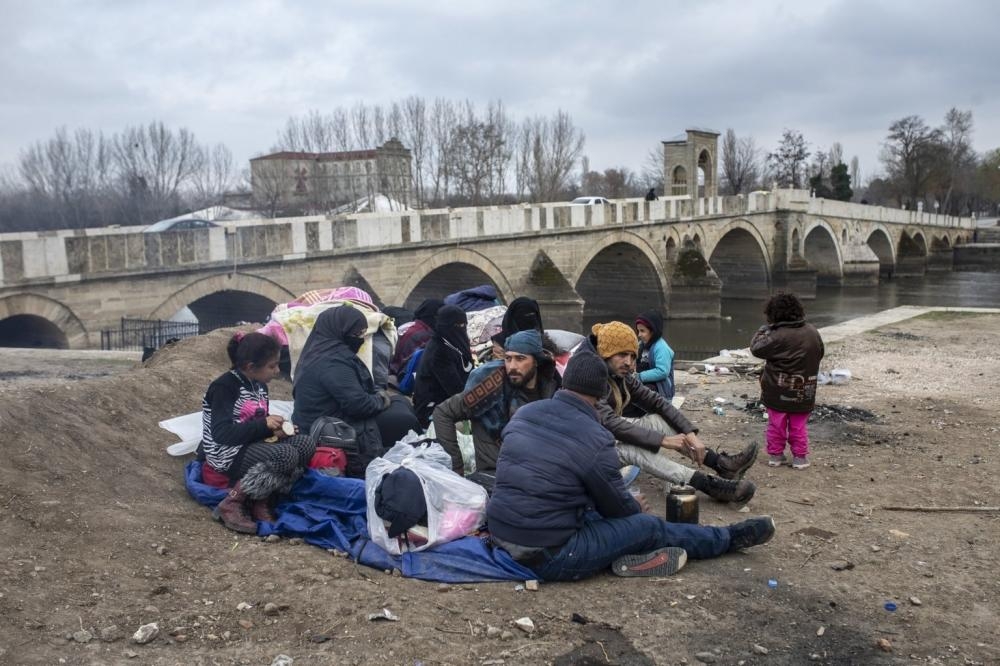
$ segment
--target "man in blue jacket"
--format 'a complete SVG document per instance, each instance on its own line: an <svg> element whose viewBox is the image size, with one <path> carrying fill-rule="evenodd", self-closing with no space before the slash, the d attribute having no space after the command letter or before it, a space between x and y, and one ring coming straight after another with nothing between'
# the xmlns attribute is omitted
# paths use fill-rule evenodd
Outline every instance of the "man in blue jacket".
<svg viewBox="0 0 1000 666"><path fill-rule="evenodd" d="M621 480L614 436L599 423L596 404L607 388L607 366L601 358L586 351L573 355L563 377L563 388L550 399L533 402L520 408L505 428L497 466L495 491L487 507L488 526L495 543L509 552L513 558L534 571L543 581L576 580L591 576L611 566L614 573L623 576L660 576L674 574L689 558L704 559L767 542L774 534L774 521L764 516L725 527L670 523L649 513L643 496L632 497Z"/></svg>

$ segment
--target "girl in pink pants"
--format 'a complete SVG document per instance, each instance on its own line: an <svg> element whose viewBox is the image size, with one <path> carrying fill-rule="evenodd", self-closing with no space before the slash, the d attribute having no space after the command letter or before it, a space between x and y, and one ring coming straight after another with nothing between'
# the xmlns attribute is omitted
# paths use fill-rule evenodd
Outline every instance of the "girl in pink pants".
<svg viewBox="0 0 1000 666"><path fill-rule="evenodd" d="M778 466L788 463L784 453L786 444L791 446L793 469L804 469L809 466L808 417L814 406L819 365L824 353L824 345L816 328L805 321L804 309L800 301L792 294L779 293L769 300L763 311L768 322L755 333L750 345L751 353L766 361L761 377L761 401L767 408L769 420L766 436L769 465Z"/></svg>

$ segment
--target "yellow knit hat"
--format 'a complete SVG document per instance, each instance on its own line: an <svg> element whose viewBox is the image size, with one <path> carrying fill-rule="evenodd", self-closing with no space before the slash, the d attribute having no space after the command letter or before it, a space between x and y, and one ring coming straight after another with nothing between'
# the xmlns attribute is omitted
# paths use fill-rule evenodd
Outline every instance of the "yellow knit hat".
<svg viewBox="0 0 1000 666"><path fill-rule="evenodd" d="M638 339L634 330L624 322L614 321L606 324L596 323L591 329L597 340L596 348L599 355L605 359L609 358L619 353L638 354Z"/></svg>

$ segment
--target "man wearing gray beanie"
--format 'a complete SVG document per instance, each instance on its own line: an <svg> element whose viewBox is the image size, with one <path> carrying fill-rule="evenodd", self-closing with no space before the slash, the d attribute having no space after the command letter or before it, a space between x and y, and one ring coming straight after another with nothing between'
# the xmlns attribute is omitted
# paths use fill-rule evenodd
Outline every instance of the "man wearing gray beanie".
<svg viewBox="0 0 1000 666"><path fill-rule="evenodd" d="M614 436L600 424L596 406L606 390L607 372L605 361L593 353L579 352L572 357L563 376L563 388L550 399L536 401L519 409L503 431L503 445L498 459L495 489L486 510L489 530L496 545L508 551L513 558L547 581L579 580L609 568L619 576L663 576L675 573L691 558L706 559L767 542L774 535L774 520L766 516L723 527L671 523L648 513L644 498L630 496L620 475Z"/></svg>

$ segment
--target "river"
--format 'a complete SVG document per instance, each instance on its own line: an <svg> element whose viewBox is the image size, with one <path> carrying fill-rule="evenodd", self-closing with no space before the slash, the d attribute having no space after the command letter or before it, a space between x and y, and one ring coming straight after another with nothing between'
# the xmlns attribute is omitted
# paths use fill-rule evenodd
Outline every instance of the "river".
<svg viewBox="0 0 1000 666"><path fill-rule="evenodd" d="M823 287L817 289L816 299L804 301L807 319L819 327L825 326L902 305L987 307L1000 308L1000 272L934 272L921 277L897 278L874 287L847 288ZM734 349L748 346L752 334L764 321L762 312L764 301L724 299L722 303L722 320L666 320L665 338L674 350L677 359L692 360L712 356L722 349ZM622 314L622 320L631 323L637 313Z"/></svg>

